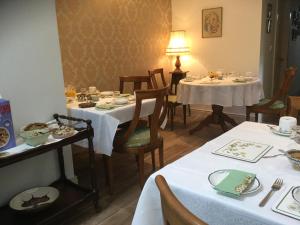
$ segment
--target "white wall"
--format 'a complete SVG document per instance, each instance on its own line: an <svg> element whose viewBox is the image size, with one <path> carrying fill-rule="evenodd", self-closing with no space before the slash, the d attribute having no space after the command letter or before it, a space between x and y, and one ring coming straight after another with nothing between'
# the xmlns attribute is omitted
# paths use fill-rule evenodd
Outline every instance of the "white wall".
<svg viewBox="0 0 300 225"><path fill-rule="evenodd" d="M261 39L261 44L260 67L260 73L263 81L263 85L265 96L269 98L273 96L273 93L275 86L274 82L275 66L277 63L275 60L275 54L276 38L278 38L277 31L277 0L263 0L262 9L262 14ZM272 3L272 26L270 34L266 32L267 20L266 22L267 12L267 5Z"/></svg>
<svg viewBox="0 0 300 225"><path fill-rule="evenodd" d="M5 98L10 100L12 109L15 132L17 133L21 127L31 122L40 121L48 121L54 112L62 113L66 113L64 94L64 88L57 28L55 5L55 0L2 0L0 3L0 92ZM58 176L57 155L52 152L18 163L0 169L0 205L8 201L14 194L27 188L39 185L46 185L55 180ZM69 150L65 155L67 175L73 177L72 156Z"/></svg>
<svg viewBox="0 0 300 225"><path fill-rule="evenodd" d="M261 31L261 22L262 0L191 0L187 1L183 0L172 0L172 8L173 30L180 29L186 30L190 45L191 51L191 55L182 61L182 70L188 70L193 75L207 75L207 71L213 71L222 68L226 71L231 71L244 72L251 71L255 73L259 72L260 45ZM223 35L219 38L202 38L202 9L210 8L223 7Z"/></svg>

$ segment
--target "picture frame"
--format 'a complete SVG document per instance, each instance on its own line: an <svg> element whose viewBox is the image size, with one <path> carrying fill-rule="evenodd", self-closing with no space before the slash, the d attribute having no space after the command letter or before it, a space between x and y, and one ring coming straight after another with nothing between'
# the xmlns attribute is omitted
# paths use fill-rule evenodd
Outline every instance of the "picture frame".
<svg viewBox="0 0 300 225"><path fill-rule="evenodd" d="M203 9L202 12L202 38L211 38L222 37L222 33L223 13L223 7L218 7L216 8Z"/></svg>

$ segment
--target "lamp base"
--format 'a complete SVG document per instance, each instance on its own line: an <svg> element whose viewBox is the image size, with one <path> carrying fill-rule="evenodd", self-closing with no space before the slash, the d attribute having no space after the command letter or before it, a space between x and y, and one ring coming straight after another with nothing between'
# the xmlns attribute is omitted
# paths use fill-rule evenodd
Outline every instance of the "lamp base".
<svg viewBox="0 0 300 225"><path fill-rule="evenodd" d="M172 72L176 73L180 73L183 71L179 68L181 67L180 56L176 56L176 60L175 65L176 69Z"/></svg>

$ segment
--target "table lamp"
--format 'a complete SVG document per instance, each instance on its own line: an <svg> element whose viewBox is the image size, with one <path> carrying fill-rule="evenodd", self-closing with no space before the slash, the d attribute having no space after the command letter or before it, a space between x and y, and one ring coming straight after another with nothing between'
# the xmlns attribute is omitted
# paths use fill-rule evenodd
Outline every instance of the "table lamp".
<svg viewBox="0 0 300 225"><path fill-rule="evenodd" d="M166 50L166 55L171 55L176 56L176 60L175 65L176 69L174 70L175 74L177 72L182 72L182 70L180 68L181 64L180 59L180 55L186 55L190 53L189 46L188 48L186 43L185 36L185 31L183 30L177 30L175 31L171 31L170 37L170 41L168 46Z"/></svg>

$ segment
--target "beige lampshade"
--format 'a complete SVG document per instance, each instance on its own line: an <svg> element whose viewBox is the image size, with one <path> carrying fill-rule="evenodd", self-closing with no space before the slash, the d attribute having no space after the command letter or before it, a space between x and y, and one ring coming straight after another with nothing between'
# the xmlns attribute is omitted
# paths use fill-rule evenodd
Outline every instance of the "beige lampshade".
<svg viewBox="0 0 300 225"><path fill-rule="evenodd" d="M190 53L190 50L188 46L187 45L185 37L185 32L186 31L182 30L171 31L170 41L168 46L166 50L166 54L169 55L177 55L175 56L181 55L185 55Z"/></svg>

